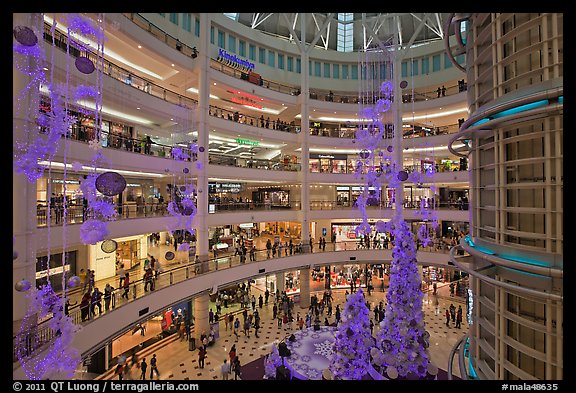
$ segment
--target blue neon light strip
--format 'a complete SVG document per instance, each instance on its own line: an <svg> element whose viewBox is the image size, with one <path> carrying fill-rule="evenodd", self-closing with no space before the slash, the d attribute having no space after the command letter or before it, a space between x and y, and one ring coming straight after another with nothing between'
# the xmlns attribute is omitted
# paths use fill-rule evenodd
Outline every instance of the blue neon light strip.
<svg viewBox="0 0 576 393"><path fill-rule="evenodd" d="M469 346L469 337L468 337L465 344L465 352L466 356L468 359L468 363L469 373L468 371L469 376L473 379L478 379L477 373L475 371L472 358L470 355Z"/></svg>
<svg viewBox="0 0 576 393"><path fill-rule="evenodd" d="M498 257L514 261L536 266L549 267L550 263L542 261L531 259L524 257L514 255L498 254ZM472 240L469 236L465 236L465 241L472 247L483 253L490 255L496 255L496 253L488 249L481 247L476 246L472 241Z"/></svg>
<svg viewBox="0 0 576 393"><path fill-rule="evenodd" d="M484 118L480 120L471 125L471 127L485 123L491 120L490 118Z"/></svg>
<svg viewBox="0 0 576 393"><path fill-rule="evenodd" d="M490 116L492 118L498 118L526 111L532 109L544 106L549 104L549 100L542 100L531 103L522 105L517 107L511 108Z"/></svg>
<svg viewBox="0 0 576 393"><path fill-rule="evenodd" d="M563 96L559 96L558 99L558 103L563 103Z"/></svg>
<svg viewBox="0 0 576 393"><path fill-rule="evenodd" d="M541 100L535 102L508 109L489 116L485 118L479 120L471 125L470 127L472 127L483 124L491 120L530 110L536 108L544 106L549 104L549 100ZM563 95L558 98L558 103L563 103Z"/></svg>

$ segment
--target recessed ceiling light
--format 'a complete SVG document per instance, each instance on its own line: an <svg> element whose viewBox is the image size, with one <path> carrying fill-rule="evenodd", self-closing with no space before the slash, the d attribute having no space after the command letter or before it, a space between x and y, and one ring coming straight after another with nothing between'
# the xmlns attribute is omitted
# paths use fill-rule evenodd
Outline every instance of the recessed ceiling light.
<svg viewBox="0 0 576 393"><path fill-rule="evenodd" d="M143 47L140 45L138 45L138 48L141 49Z"/></svg>
<svg viewBox="0 0 576 393"><path fill-rule="evenodd" d="M172 62L171 66L174 67L175 66Z"/></svg>
<svg viewBox="0 0 576 393"><path fill-rule="evenodd" d="M48 71L48 69L49 68L45 67L42 69Z"/></svg>
<svg viewBox="0 0 576 393"><path fill-rule="evenodd" d="M173 121L173 118L170 118L171 121Z"/></svg>
<svg viewBox="0 0 576 393"><path fill-rule="evenodd" d="M314 108L313 111L316 111Z"/></svg>
<svg viewBox="0 0 576 393"><path fill-rule="evenodd" d="M334 112L335 115L337 112Z"/></svg>
<svg viewBox="0 0 576 393"><path fill-rule="evenodd" d="M135 109L139 110L142 108L138 107Z"/></svg>
<svg viewBox="0 0 576 393"><path fill-rule="evenodd" d="M217 85L215 81L213 84L213 85Z"/></svg>

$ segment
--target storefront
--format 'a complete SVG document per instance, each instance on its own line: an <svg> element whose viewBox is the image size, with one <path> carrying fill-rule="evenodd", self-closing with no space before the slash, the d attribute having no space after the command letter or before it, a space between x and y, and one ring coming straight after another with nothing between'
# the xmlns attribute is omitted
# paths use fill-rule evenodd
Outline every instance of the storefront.
<svg viewBox="0 0 576 393"><path fill-rule="evenodd" d="M280 241L285 241L291 238L295 239L299 242L301 231L301 223L297 222L283 221L276 221L274 222L267 222L259 223L259 232L264 233L280 236Z"/></svg>
<svg viewBox="0 0 576 393"><path fill-rule="evenodd" d="M361 220L358 220L358 222L333 222L331 225L331 233L336 235L336 242L351 241L359 241L355 231L357 227L361 224ZM376 229L375 225L376 219L369 219L368 222L372 230L371 235L372 236L377 233L379 233ZM381 234L380 239L383 240L384 234ZM390 220L384 219L385 222Z"/></svg>
<svg viewBox="0 0 576 393"><path fill-rule="evenodd" d="M36 277L36 287L39 288L47 283L47 274L49 270L49 279L51 287L56 291L62 291L62 276L65 271L65 281L69 280L67 279L77 274L76 267L77 251L68 251L66 254L66 265L63 267L62 253L52 254L50 257L50 262L48 267L48 257L46 256L37 257L35 279Z"/></svg>
<svg viewBox="0 0 576 393"><path fill-rule="evenodd" d="M337 195L336 196L337 206L348 207L350 207L351 194L350 193L350 186L336 186L336 191Z"/></svg>
<svg viewBox="0 0 576 393"><path fill-rule="evenodd" d="M255 191L252 192L252 199L255 204L262 205L267 209L272 208L291 208L290 194L290 190L286 190L281 188L273 187L268 187L266 188L259 188Z"/></svg>
<svg viewBox="0 0 576 393"><path fill-rule="evenodd" d="M314 173L346 173L347 161L347 155L337 154L310 154L309 161L310 171Z"/></svg>
<svg viewBox="0 0 576 393"><path fill-rule="evenodd" d="M118 269L123 265L124 269L127 271L139 265L148 255L148 234L144 234L135 236L111 239L115 244L115 250L113 244L107 241L99 242L95 245L88 245L89 260L89 264L88 268L95 271L95 279L98 280L115 276Z"/></svg>

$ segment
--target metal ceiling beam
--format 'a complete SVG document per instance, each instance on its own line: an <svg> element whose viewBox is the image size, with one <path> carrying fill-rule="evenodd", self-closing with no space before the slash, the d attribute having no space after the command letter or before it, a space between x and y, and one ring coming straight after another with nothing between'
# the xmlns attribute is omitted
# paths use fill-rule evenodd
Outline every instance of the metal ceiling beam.
<svg viewBox="0 0 576 393"><path fill-rule="evenodd" d="M442 23L440 19L439 13L435 13L436 19L438 25L438 29L440 33L441 34L439 34L442 39L444 38L444 31Z"/></svg>
<svg viewBox="0 0 576 393"><path fill-rule="evenodd" d="M287 16L286 17L286 13L282 13L281 15L282 15L287 23L288 28L290 32L290 36L293 37L301 53L305 53L305 48L302 43L301 41L296 34L294 28L290 23ZM296 24L296 20L298 16L298 14L296 14L296 16L294 20L294 25Z"/></svg>
<svg viewBox="0 0 576 393"><path fill-rule="evenodd" d="M321 33L321 31L318 23L314 13L312 13L312 17L314 21L316 27L320 33ZM327 50L327 41L325 40L323 35L321 34L321 38L323 42L325 50L326 48Z"/></svg>
<svg viewBox="0 0 576 393"><path fill-rule="evenodd" d="M262 23L272 15L275 13L270 13L264 17L259 21L258 20L260 13L257 13L255 18L253 18L252 25L251 24L252 29L254 29Z"/></svg>
<svg viewBox="0 0 576 393"><path fill-rule="evenodd" d="M430 14L425 14L423 18L421 19L416 15L412 13L409 14L421 22L422 22L432 31L437 35L440 37L441 36L439 32L436 28L432 26L427 23L427 19L430 19L426 16Z"/></svg>
<svg viewBox="0 0 576 393"><path fill-rule="evenodd" d="M374 23L373 30L375 34L377 34L379 30L383 25L385 20L387 19L386 16L380 21L380 19L382 16L381 12L376 18ZM373 37L368 38L370 39L366 43L366 32L364 27L363 31L364 39L364 49L366 50L373 40ZM380 22L380 25L378 25L378 22Z"/></svg>
<svg viewBox="0 0 576 393"><path fill-rule="evenodd" d="M420 20L420 23L415 31L414 31L410 40L402 51L399 53L400 59L404 58L404 57L408 51L410 51L412 45L418 35L426 23L426 18L427 20L429 15L428 13L424 14L422 21L418 18L416 18Z"/></svg>
<svg viewBox="0 0 576 393"><path fill-rule="evenodd" d="M332 17L333 17L334 13L329 13L326 18L321 27L316 34L309 47L308 50L313 47L321 36L322 32L331 21ZM311 15L314 17L314 14Z"/></svg>
<svg viewBox="0 0 576 393"><path fill-rule="evenodd" d="M370 34L376 41L382 50L386 50L386 47L383 43L370 26L367 25L366 21L366 17L365 13L362 13L362 25Z"/></svg>
<svg viewBox="0 0 576 393"><path fill-rule="evenodd" d="M399 46L402 47L403 42L402 33L400 16L396 16L395 18L396 20L398 35L399 42Z"/></svg>

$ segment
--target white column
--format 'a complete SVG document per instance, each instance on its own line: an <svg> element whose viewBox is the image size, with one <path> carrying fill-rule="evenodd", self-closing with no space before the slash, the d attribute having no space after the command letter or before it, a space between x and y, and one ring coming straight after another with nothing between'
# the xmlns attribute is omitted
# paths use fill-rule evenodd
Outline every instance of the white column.
<svg viewBox="0 0 576 393"><path fill-rule="evenodd" d="M199 61L199 95L197 112L198 118L198 146L204 148L203 152L198 151L198 159L203 165L203 169L197 172L197 200L196 225L197 238L196 245L196 253L199 257L201 261L207 261L209 252L208 247L209 242L207 221L208 213L208 157L209 135L208 115L210 87L209 83L210 41L210 30L211 20L210 13L200 13L200 47L198 57L192 61Z"/></svg>
<svg viewBox="0 0 576 393"><path fill-rule="evenodd" d="M301 55L301 93L299 97L301 105L301 131L298 137L298 142L301 147L301 169L299 179L301 183L301 209L298 215L301 224L301 237L303 245L309 245L309 213L310 209L309 196L309 185L308 181L309 173L309 153L308 149L309 131L309 59L308 48L306 48L306 13L300 13L301 31L301 42L302 46ZM302 247L305 252L310 249L307 247Z"/></svg>
<svg viewBox="0 0 576 393"><path fill-rule="evenodd" d="M12 181L13 185L13 230L14 242L13 249L18 255L17 259L13 261L13 282L12 286L13 316L13 332L15 333L19 330L21 322L27 311L30 302L25 293L14 290L14 286L19 280L26 279L35 287L36 255L36 182L30 183L24 174L13 171ZM26 119L27 113L37 113L39 102L38 88L31 88L26 95L21 97L22 91L30 81L30 77L17 69L13 64L13 99L22 98L20 104L21 110L17 114L17 105L13 104L13 134L14 140L24 141L25 136L24 128L34 129L34 125L30 124L30 119ZM40 21L42 14L20 14L13 14L13 26L25 26L34 29L35 26L43 26ZM38 37L38 45L43 45L42 31L36 32ZM33 57L28 55L28 65L33 66L37 60ZM22 55L14 55L23 60Z"/></svg>
<svg viewBox="0 0 576 393"><path fill-rule="evenodd" d="M276 289L280 290L278 291L280 292L284 291L285 287L285 273L283 272L276 274Z"/></svg>
<svg viewBox="0 0 576 393"><path fill-rule="evenodd" d="M307 310L311 303L310 300L310 268L301 268L299 276L300 286L300 307Z"/></svg>
<svg viewBox="0 0 576 393"><path fill-rule="evenodd" d="M208 316L209 312L209 296L207 292L205 294L197 296L193 301L194 330L194 337L196 341L196 346L201 345L200 338L201 335L204 331L207 335L210 329Z"/></svg>

